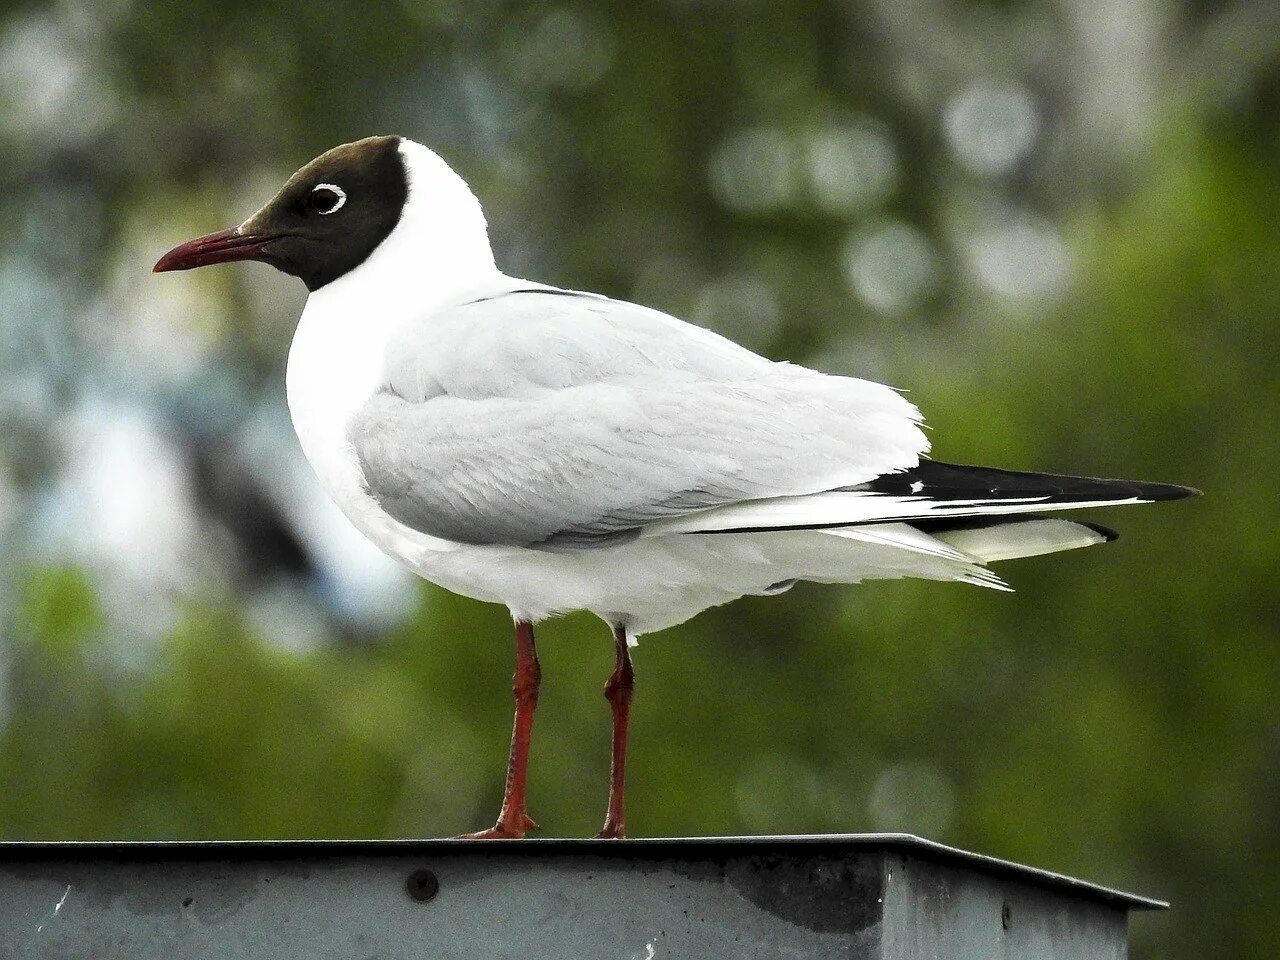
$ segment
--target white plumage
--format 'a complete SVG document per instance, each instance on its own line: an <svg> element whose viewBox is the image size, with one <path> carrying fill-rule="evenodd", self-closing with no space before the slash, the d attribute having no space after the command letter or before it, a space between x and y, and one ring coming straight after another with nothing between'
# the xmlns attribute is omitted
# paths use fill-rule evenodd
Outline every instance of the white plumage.
<svg viewBox="0 0 1280 960"><path fill-rule="evenodd" d="M426 148L404 141L400 147L410 174L410 193L401 222L362 266L312 294L298 328L287 369L289 405L305 451L329 493L365 535L417 573L456 592L507 605L518 619L536 620L573 609L587 609L637 635L681 622L710 606L800 579L844 583L909 576L1003 586L982 562L1102 542L1102 534L1068 521L1019 529L1009 525L932 536L898 521L937 515L962 516L1062 508L1046 496L949 499L845 489L915 466L928 447L916 408L890 387L767 360L719 336L651 309L507 277L494 264L479 206L464 183Z"/></svg>

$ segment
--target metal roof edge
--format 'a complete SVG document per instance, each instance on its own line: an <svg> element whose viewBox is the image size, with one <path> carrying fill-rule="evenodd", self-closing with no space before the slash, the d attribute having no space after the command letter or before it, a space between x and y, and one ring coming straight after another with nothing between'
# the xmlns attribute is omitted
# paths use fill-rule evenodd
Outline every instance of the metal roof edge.
<svg viewBox="0 0 1280 960"><path fill-rule="evenodd" d="M0 841L0 860L77 856L85 858L174 859L190 856L205 859L262 859L281 856L380 855L484 853L511 855L542 855L571 854L660 856L665 853L692 852L703 847L746 854L767 852L771 848L798 845L892 850L913 857L963 865L982 872L1023 880L1130 910L1162 910L1170 907L1167 902L996 857L964 850L908 833L871 833L863 834L823 834L637 838L624 841L553 837L508 841L479 841L455 839L304 840Z"/></svg>

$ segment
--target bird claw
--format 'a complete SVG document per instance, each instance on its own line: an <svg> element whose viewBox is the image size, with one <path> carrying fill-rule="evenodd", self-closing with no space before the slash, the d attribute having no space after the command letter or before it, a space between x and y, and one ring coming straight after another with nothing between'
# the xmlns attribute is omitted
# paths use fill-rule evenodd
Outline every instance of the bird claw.
<svg viewBox="0 0 1280 960"><path fill-rule="evenodd" d="M519 839L523 838L524 831L506 827L502 825L496 825L488 829L460 835L458 839L474 840Z"/></svg>
<svg viewBox="0 0 1280 960"><path fill-rule="evenodd" d="M456 839L481 840L511 840L522 839L528 830L537 829L537 824L525 814L520 818L519 825L512 823L506 823L500 820L492 827L488 829L461 835Z"/></svg>
<svg viewBox="0 0 1280 960"><path fill-rule="evenodd" d="M596 839L620 840L625 838L625 827L621 824L614 824L606 823L601 831L595 835Z"/></svg>

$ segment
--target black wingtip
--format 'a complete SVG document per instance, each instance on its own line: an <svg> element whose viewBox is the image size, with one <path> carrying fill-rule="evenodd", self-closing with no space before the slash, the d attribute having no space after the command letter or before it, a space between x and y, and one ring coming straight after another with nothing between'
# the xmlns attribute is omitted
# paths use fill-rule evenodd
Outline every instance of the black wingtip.
<svg viewBox="0 0 1280 960"><path fill-rule="evenodd" d="M1178 500L1201 495L1200 491L1190 487L1171 484L1010 470L954 464L924 458L913 468L881 476L857 488L871 492L907 496L917 495L936 501L977 497L994 501L1006 497L1039 496L1064 506L1085 502L1134 500L1145 502Z"/></svg>
<svg viewBox="0 0 1280 960"><path fill-rule="evenodd" d="M1076 520L1073 519L1072 522L1089 529L1103 537L1105 542L1113 542L1119 539L1119 533L1114 529L1098 524L1092 522Z"/></svg>
<svg viewBox="0 0 1280 960"><path fill-rule="evenodd" d="M1171 484L1151 483L1141 483L1140 488L1142 498L1152 502L1170 501L1179 500L1202 496L1202 491L1191 487Z"/></svg>

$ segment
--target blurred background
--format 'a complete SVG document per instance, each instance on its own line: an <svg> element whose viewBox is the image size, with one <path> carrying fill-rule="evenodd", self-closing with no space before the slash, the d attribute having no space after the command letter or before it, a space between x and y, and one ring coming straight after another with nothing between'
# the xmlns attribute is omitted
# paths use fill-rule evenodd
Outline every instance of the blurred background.
<svg viewBox="0 0 1280 960"><path fill-rule="evenodd" d="M149 267L173 243L244 220L299 165L336 142L399 132L432 145L470 181L486 205L500 262L510 273L641 301L713 328L771 356L900 385L929 416L939 459L1195 484L1204 500L1106 513L1124 536L1114 546L1001 566L1015 595L929 582L798 588L780 599L747 599L641 641L628 818L634 835L900 830L1175 900L1174 913L1138 919L1136 957L1274 957L1280 870L1280 539L1275 535L1280 405L1280 8L1271 0L951 1L558 0L317 4L309 0L7 3L0 19L0 837L22 839L438 836L488 825L498 804L510 719L511 638L507 613L416 582L363 542L321 495L292 436L283 395L283 362L304 289L261 264L153 278ZM609 732L601 686L613 663L608 630L587 616L540 629L545 680L532 768L531 811L549 834L589 835L604 815Z"/></svg>

